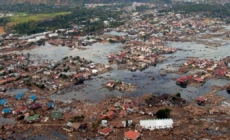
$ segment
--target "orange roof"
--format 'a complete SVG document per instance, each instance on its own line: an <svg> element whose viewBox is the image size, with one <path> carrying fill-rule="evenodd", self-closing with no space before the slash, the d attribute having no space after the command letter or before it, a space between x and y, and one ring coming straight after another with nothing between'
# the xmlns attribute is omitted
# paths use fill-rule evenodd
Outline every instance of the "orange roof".
<svg viewBox="0 0 230 140"><path fill-rule="evenodd" d="M126 138L133 140L136 140L139 136L140 138L140 133L136 131L127 131L129 132L125 132L124 134Z"/></svg>
<svg viewBox="0 0 230 140"><path fill-rule="evenodd" d="M115 114L113 111L110 111L105 114L107 116L111 116Z"/></svg>
<svg viewBox="0 0 230 140"><path fill-rule="evenodd" d="M81 37L82 36L74 36L75 39L77 39Z"/></svg>
<svg viewBox="0 0 230 140"><path fill-rule="evenodd" d="M107 135L111 132L112 132L112 129L110 128L104 128L102 129L101 129L98 131L100 134Z"/></svg>
<svg viewBox="0 0 230 140"><path fill-rule="evenodd" d="M112 111L110 111L106 113L102 116L102 120L103 119L107 117L111 119L114 115L115 113Z"/></svg>
<svg viewBox="0 0 230 140"><path fill-rule="evenodd" d="M15 110L14 111L14 112L19 113L22 111L26 110L28 108L26 106L22 106L20 107Z"/></svg>
<svg viewBox="0 0 230 140"><path fill-rule="evenodd" d="M126 115L128 113L124 110L121 110L120 113L120 115Z"/></svg>

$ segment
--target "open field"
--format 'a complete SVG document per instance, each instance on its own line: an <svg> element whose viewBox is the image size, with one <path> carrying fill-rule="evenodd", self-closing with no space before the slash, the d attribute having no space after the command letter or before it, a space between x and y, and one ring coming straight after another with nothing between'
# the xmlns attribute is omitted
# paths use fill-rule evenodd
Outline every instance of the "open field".
<svg viewBox="0 0 230 140"><path fill-rule="evenodd" d="M45 20L43 19L54 18L56 16L61 15L65 15L69 13L67 12L62 12L58 13L44 14L36 14L28 15L25 13L18 13L11 17L10 16L11 22L7 23L7 26L11 26L17 24L26 22L34 20L33 21ZM4 30L2 26L0 26L0 34L4 33Z"/></svg>
<svg viewBox="0 0 230 140"><path fill-rule="evenodd" d="M28 15L25 13L19 13L12 17L11 18L11 22L10 22L6 25L11 26L15 24L22 23L34 20L35 21L43 20L46 19L50 18L54 18L55 16L68 14L68 12L62 12L58 13L44 14L38 14Z"/></svg>
<svg viewBox="0 0 230 140"><path fill-rule="evenodd" d="M60 13L44 14L42 14L28 15L24 13L20 13L12 17L11 18L12 22L9 23L9 25L17 24L20 23L27 22L32 20L37 21L46 19L50 18L54 18L55 16L68 14L68 12L60 12Z"/></svg>

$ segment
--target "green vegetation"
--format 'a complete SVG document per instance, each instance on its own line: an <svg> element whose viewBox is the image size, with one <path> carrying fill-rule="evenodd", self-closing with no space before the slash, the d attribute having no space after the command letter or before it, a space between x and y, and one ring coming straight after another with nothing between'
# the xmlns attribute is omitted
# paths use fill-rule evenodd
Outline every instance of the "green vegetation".
<svg viewBox="0 0 230 140"><path fill-rule="evenodd" d="M59 15L51 19L49 19L41 21L35 21L35 20L27 22L21 23L15 24L17 25L12 26L12 28L16 33L23 34L33 34L46 31L49 30L54 30L60 28L73 28L72 24L83 25L85 25L85 30L82 32L87 33L88 33L103 29L104 27L103 21L108 20L108 18L112 18L116 20L117 21L111 22L111 23L109 27L114 27L123 24L123 22L120 22L120 16L118 16L122 13L118 11L112 12L103 8L89 9L83 8L79 8L77 9L72 9L70 13L70 14L63 15ZM94 22L90 22L90 18L91 19L96 17L100 19L101 20ZM36 19L40 19L37 17L33 18ZM28 19L24 19L25 22ZM22 21L24 20L19 20Z"/></svg>
<svg viewBox="0 0 230 140"><path fill-rule="evenodd" d="M101 120L99 120L97 121L92 123L92 129L96 129L100 126L101 122Z"/></svg>
<svg viewBox="0 0 230 140"><path fill-rule="evenodd" d="M41 89L45 89L45 85L44 84L40 84L34 83L34 86L36 86Z"/></svg>
<svg viewBox="0 0 230 140"><path fill-rule="evenodd" d="M28 122L32 121L36 121L39 117L39 114L34 114L36 115L30 116L27 118L26 117L26 121L30 121Z"/></svg>
<svg viewBox="0 0 230 140"><path fill-rule="evenodd" d="M31 21L38 21L47 19L51 18L55 18L53 17L60 15L65 15L69 13L67 12L61 12L59 13L42 14L34 14L28 15L25 13L19 13L15 15L14 16L9 18L12 23L12 24L16 24L23 23Z"/></svg>
<svg viewBox="0 0 230 140"><path fill-rule="evenodd" d="M170 115L171 110L167 108L163 109L161 109L157 111L156 115L157 117L162 119L163 118L168 118Z"/></svg>
<svg viewBox="0 0 230 140"><path fill-rule="evenodd" d="M0 1L0 11L6 13L10 12L17 13L21 13L38 14L46 14L44 13L48 14L52 13L63 12L68 11L69 7L70 6L56 6L52 5L38 4L37 5L35 4L26 3L20 4L4 4L4 2L1 2L1 0Z"/></svg>
<svg viewBox="0 0 230 140"><path fill-rule="evenodd" d="M176 93L176 97L181 97L181 94L180 93Z"/></svg>
<svg viewBox="0 0 230 140"><path fill-rule="evenodd" d="M76 121L80 122L84 120L85 116L83 115L79 115L81 116L75 116L72 120L71 122L76 122Z"/></svg>
<svg viewBox="0 0 230 140"><path fill-rule="evenodd" d="M60 112L53 111L51 114L51 118L54 119L61 119L62 117L62 113Z"/></svg>
<svg viewBox="0 0 230 140"><path fill-rule="evenodd" d="M0 18L0 26L6 26L6 25L10 20L10 18L6 17L2 18Z"/></svg>
<svg viewBox="0 0 230 140"><path fill-rule="evenodd" d="M36 0L12 0L8 1L4 0L0 0L0 5L9 5L13 3L14 3L13 5L17 5L28 4L26 5L30 4L29 2L33 3L35 5L44 5L44 2L47 5L56 5L56 4L60 5L64 5L66 4L72 6L83 6L84 4L91 3L131 3L135 1L138 2L148 2L165 3L171 3L171 0L60 0L58 3L57 0L44 0L40 1ZM30 7L27 8L31 9ZM16 6L14 7L17 8ZM20 4L21 3L23 4Z"/></svg>

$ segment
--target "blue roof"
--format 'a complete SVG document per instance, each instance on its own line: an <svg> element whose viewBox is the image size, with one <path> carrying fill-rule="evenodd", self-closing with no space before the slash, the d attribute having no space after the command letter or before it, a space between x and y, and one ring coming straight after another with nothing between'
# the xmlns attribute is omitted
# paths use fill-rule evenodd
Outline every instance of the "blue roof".
<svg viewBox="0 0 230 140"><path fill-rule="evenodd" d="M21 99L24 94L22 93L20 93L15 96L15 97L17 100Z"/></svg>
<svg viewBox="0 0 230 140"><path fill-rule="evenodd" d="M48 107L53 107L54 106L54 102L49 102L48 105Z"/></svg>
<svg viewBox="0 0 230 140"><path fill-rule="evenodd" d="M6 113L10 113L11 111L11 109L9 108L5 108L7 109L3 109L2 112Z"/></svg>
<svg viewBox="0 0 230 140"><path fill-rule="evenodd" d="M31 94L30 99L34 100L33 101L37 99L37 96L36 95L32 95Z"/></svg>
<svg viewBox="0 0 230 140"><path fill-rule="evenodd" d="M1 101L0 99L0 105L3 105L7 103L7 100L6 99L2 99Z"/></svg>

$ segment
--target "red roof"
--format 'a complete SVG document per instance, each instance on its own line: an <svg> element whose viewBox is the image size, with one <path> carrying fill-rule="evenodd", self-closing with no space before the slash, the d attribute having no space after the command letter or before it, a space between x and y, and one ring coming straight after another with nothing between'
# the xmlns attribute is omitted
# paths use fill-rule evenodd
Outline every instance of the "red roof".
<svg viewBox="0 0 230 140"><path fill-rule="evenodd" d="M185 82L191 79L193 77L191 76L183 76L179 78L178 77L177 82Z"/></svg>
<svg viewBox="0 0 230 140"><path fill-rule="evenodd" d="M202 84L203 80L202 78L194 78L192 79L198 82L201 82Z"/></svg>
<svg viewBox="0 0 230 140"><path fill-rule="evenodd" d="M16 58L22 60L24 59L24 56L22 55L20 55Z"/></svg>
<svg viewBox="0 0 230 140"><path fill-rule="evenodd" d="M113 87L115 84L115 82L108 82L107 81L106 86L111 87Z"/></svg>
<svg viewBox="0 0 230 140"><path fill-rule="evenodd" d="M119 56L124 57L126 54L126 52L121 52L119 55Z"/></svg>
<svg viewBox="0 0 230 140"><path fill-rule="evenodd" d="M103 135L109 135L110 132L111 134L112 130L111 128L102 128L104 129L100 129L98 132Z"/></svg>
<svg viewBox="0 0 230 140"><path fill-rule="evenodd" d="M206 99L204 97L200 96L196 99L199 101L205 101Z"/></svg>
<svg viewBox="0 0 230 140"><path fill-rule="evenodd" d="M221 69L217 69L215 72L216 75L220 76L224 76L226 72L225 70Z"/></svg>
<svg viewBox="0 0 230 140"><path fill-rule="evenodd" d="M74 36L74 39L77 39L81 37L82 36Z"/></svg>
<svg viewBox="0 0 230 140"><path fill-rule="evenodd" d="M140 138L140 133L136 131L127 131L129 132L125 132L124 134L126 138L133 140L136 140L139 136Z"/></svg>
<svg viewBox="0 0 230 140"><path fill-rule="evenodd" d="M59 76L59 74L54 74L54 78L58 78Z"/></svg>
<svg viewBox="0 0 230 140"><path fill-rule="evenodd" d="M18 114L19 113L23 112L23 111L27 110L27 107L25 106L21 106L23 107L20 107L17 109L13 111Z"/></svg>
<svg viewBox="0 0 230 140"><path fill-rule="evenodd" d="M115 57L115 55L114 54L110 54L108 57L108 59L114 59Z"/></svg>
<svg viewBox="0 0 230 140"><path fill-rule="evenodd" d="M11 78L8 78L4 80L0 80L0 84L2 84L16 80L16 78L9 77Z"/></svg>
<svg viewBox="0 0 230 140"><path fill-rule="evenodd" d="M123 116L127 115L127 112L125 110L121 110L119 114L121 115L125 115Z"/></svg>
<svg viewBox="0 0 230 140"><path fill-rule="evenodd" d="M74 78L83 77L83 74L79 73L80 74L76 74L73 76Z"/></svg>
<svg viewBox="0 0 230 140"><path fill-rule="evenodd" d="M102 116L102 120L103 119L107 117L110 119L114 117L113 116L116 114L112 111L110 111L106 113Z"/></svg>

